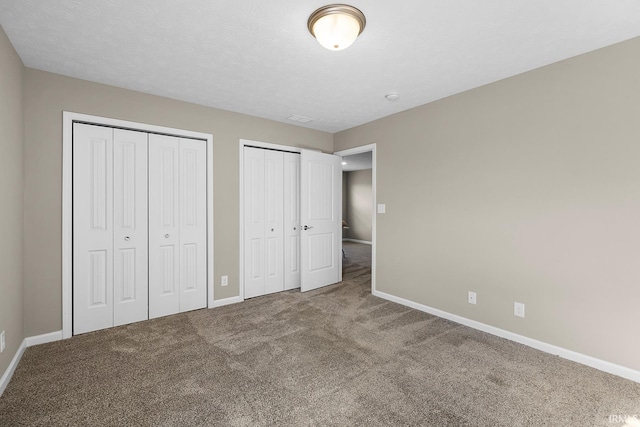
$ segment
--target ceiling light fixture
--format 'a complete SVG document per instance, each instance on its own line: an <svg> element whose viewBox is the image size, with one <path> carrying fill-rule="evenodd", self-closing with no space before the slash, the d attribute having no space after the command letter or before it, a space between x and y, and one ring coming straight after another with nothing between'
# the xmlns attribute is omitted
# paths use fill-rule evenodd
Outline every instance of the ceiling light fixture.
<svg viewBox="0 0 640 427"><path fill-rule="evenodd" d="M332 4L320 8L311 14L308 20L308 28L310 32L318 41L325 48L336 51L345 49L350 46L363 31L366 24L366 19L363 13L355 7L343 4Z"/></svg>

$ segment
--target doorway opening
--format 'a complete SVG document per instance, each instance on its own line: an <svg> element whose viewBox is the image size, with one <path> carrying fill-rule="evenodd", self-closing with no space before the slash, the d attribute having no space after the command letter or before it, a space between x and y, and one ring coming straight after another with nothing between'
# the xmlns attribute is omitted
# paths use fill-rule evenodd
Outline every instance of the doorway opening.
<svg viewBox="0 0 640 427"><path fill-rule="evenodd" d="M343 224L343 237L342 241L343 257L343 280L358 280L361 275L371 274L371 292L375 293L376 241L376 217L375 213L376 199L376 143L341 151L333 153L342 157L343 177Z"/></svg>

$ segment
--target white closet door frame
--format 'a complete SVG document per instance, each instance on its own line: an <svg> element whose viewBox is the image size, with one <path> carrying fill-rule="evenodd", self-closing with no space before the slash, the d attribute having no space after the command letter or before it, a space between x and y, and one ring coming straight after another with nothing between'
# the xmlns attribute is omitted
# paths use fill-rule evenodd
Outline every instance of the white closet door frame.
<svg viewBox="0 0 640 427"><path fill-rule="evenodd" d="M73 297L72 292L73 270L72 266L73 228L72 218L73 208L72 200L73 188L72 172L73 146L73 123L83 123L135 130L145 132L171 135L188 138L206 140L207 152L207 278L207 307L211 308L230 303L239 301L240 299L216 301L214 294L214 252L213 243L214 239L213 228L213 135L204 133L115 119L64 111L63 116L63 177L62 202L62 338L68 338L72 337L72 319Z"/></svg>

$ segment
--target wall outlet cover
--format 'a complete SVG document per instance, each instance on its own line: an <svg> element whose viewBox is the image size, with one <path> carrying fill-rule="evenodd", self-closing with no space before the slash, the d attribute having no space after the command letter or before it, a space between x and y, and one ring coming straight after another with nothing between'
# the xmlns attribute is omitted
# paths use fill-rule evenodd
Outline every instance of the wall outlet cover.
<svg viewBox="0 0 640 427"><path fill-rule="evenodd" d="M525 317L525 304L517 302L514 302L514 315L520 317Z"/></svg>
<svg viewBox="0 0 640 427"><path fill-rule="evenodd" d="M471 291L469 291L468 294L468 303L472 304L476 304L476 293Z"/></svg>

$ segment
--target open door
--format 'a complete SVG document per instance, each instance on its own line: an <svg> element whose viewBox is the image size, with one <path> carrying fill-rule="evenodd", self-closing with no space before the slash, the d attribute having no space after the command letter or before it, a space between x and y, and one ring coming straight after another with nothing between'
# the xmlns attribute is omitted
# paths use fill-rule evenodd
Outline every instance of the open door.
<svg viewBox="0 0 640 427"><path fill-rule="evenodd" d="M342 204L342 170L341 157L302 149L301 157L301 292L315 289L341 281L341 250L342 230L341 226Z"/></svg>

